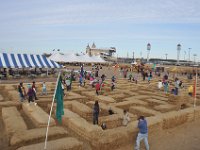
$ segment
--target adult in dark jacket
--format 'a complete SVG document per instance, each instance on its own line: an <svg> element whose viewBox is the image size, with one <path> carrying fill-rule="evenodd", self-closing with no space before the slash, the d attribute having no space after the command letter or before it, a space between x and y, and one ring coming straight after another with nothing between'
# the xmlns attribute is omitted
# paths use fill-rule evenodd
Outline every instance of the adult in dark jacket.
<svg viewBox="0 0 200 150"><path fill-rule="evenodd" d="M93 107L93 122L94 126L96 124L98 124L99 110L99 106L98 101L95 101L95 103Z"/></svg>

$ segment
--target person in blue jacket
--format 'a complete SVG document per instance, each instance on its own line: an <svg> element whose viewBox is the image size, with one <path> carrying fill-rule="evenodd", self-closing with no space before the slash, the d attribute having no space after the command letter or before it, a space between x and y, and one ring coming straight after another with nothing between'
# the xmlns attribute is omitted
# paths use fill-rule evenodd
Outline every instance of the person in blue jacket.
<svg viewBox="0 0 200 150"><path fill-rule="evenodd" d="M140 148L140 144L141 140L144 140L145 145L146 149L147 150L149 150L148 137L148 133L147 122L144 117L145 116L140 116L138 119L138 124L139 132L137 137L136 142L135 150L139 150Z"/></svg>

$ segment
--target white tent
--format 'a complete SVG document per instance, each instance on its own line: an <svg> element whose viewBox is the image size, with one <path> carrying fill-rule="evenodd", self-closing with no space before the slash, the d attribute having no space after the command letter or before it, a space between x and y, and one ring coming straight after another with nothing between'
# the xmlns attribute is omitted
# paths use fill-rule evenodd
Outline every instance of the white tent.
<svg viewBox="0 0 200 150"><path fill-rule="evenodd" d="M91 57L88 55L80 55L78 56L72 53L65 54L55 53L53 54L48 58L51 60L58 62L64 62L68 63L66 62L70 63L77 62L82 63L80 62L85 63L103 63L107 62L105 61L99 56L91 56Z"/></svg>
<svg viewBox="0 0 200 150"><path fill-rule="evenodd" d="M49 59L54 61L57 62L65 62L65 55L63 55L59 53L53 53L49 58Z"/></svg>

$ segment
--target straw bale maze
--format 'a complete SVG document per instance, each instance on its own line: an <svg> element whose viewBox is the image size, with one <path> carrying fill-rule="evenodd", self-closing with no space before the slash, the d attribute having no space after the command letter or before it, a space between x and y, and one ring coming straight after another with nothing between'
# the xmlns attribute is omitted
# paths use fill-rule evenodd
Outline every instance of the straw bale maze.
<svg viewBox="0 0 200 150"><path fill-rule="evenodd" d="M163 92L156 89L156 81L154 81L149 85L143 81L139 85L126 81L128 80L119 79L115 91L110 91L110 86L105 86L101 95L97 96L95 94L95 90L91 88L87 83L85 87L79 87L77 82L73 83L73 88L71 92L65 92L66 96L64 98L64 113L62 125L57 125L55 118L55 109L54 109L50 124L47 149L58 150L64 149L67 150L111 150L127 150L132 149L138 131L137 126L137 117L143 115L147 117L149 132L149 137L159 133L160 130L164 130L175 127L184 123L192 121L200 117L200 104L197 100L197 106L194 111L192 98L188 96L181 96L176 97L172 96L166 96ZM0 149L34 150L43 149L47 122L53 93L55 87L55 83L47 83L48 91L48 95L42 96L38 93L39 100L37 100L38 106L32 105L28 106L27 103L19 103L18 93L16 89L17 85L6 84L0 86L0 128L1 132L0 141ZM101 110L99 120L99 124L105 122L107 126L107 130L102 130L101 126L93 125L92 122L92 107L95 100L98 100L100 105ZM123 109L127 109L131 118L130 122L125 128L122 124ZM109 115L108 111L110 107L114 111L114 115ZM39 92L41 88L39 83L37 84ZM200 99L200 93L197 93L197 99ZM184 81L186 85L189 84L189 81ZM183 93L186 92L183 88ZM199 91L199 85L197 91Z"/></svg>

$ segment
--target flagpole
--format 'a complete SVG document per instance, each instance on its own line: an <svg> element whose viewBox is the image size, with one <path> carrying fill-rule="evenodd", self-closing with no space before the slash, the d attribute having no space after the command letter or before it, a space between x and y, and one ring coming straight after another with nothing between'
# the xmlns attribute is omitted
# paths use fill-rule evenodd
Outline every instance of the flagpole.
<svg viewBox="0 0 200 150"><path fill-rule="evenodd" d="M196 95L197 83L197 77L198 79L197 72L197 66L196 69L196 74L195 81L195 85L194 89L195 87L194 100L194 109L196 106Z"/></svg>
<svg viewBox="0 0 200 150"><path fill-rule="evenodd" d="M58 82L61 74L61 72L59 72L57 80L55 89L52 102L49 116L48 123L47 127L46 132L45 144L44 149L48 148L47 147L48 134L50 123L52 113L53 107L54 102L57 89Z"/></svg>

